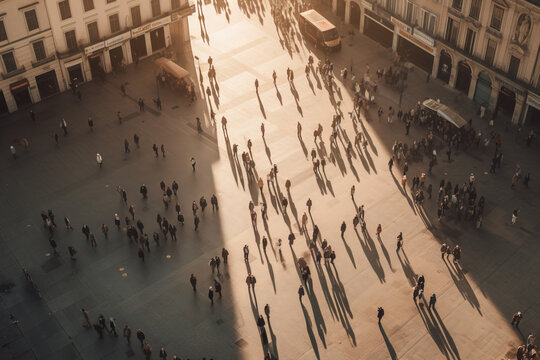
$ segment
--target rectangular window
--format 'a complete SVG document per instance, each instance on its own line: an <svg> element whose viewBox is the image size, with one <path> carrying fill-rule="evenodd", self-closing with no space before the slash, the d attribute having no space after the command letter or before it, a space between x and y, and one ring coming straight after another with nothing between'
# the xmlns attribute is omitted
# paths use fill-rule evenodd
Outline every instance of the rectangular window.
<svg viewBox="0 0 540 360"><path fill-rule="evenodd" d="M513 79L515 79L517 76L519 68L520 63L520 59L513 56L511 56L508 70L508 76Z"/></svg>
<svg viewBox="0 0 540 360"><path fill-rule="evenodd" d="M435 29L435 25L436 17L435 15L427 11L424 11L423 20L423 24L422 26L423 30L430 34L433 34Z"/></svg>
<svg viewBox="0 0 540 360"><path fill-rule="evenodd" d="M396 0L386 0L386 10L387 10L392 13L395 13L396 5Z"/></svg>
<svg viewBox="0 0 540 360"><path fill-rule="evenodd" d="M6 41L7 39L7 34L5 29L4 22L3 20L0 20L0 41Z"/></svg>
<svg viewBox="0 0 540 360"><path fill-rule="evenodd" d="M67 48L71 51L73 51L77 50L77 42L75 34L75 30L73 30L65 32L65 36Z"/></svg>
<svg viewBox="0 0 540 360"><path fill-rule="evenodd" d="M410 2L408 2L407 1L405 18L408 23L412 23L414 19L413 20L414 10L414 4Z"/></svg>
<svg viewBox="0 0 540 360"><path fill-rule="evenodd" d="M180 0L171 0L171 6L172 10L179 9L181 4L180 5Z"/></svg>
<svg viewBox="0 0 540 360"><path fill-rule="evenodd" d="M114 14L109 16L109 20L111 33L119 32L120 28L119 16L118 14Z"/></svg>
<svg viewBox="0 0 540 360"><path fill-rule="evenodd" d="M467 31L464 49L468 54L472 54L474 49L475 40L476 34L476 32L470 29L467 29Z"/></svg>
<svg viewBox="0 0 540 360"><path fill-rule="evenodd" d="M462 10L463 0L452 0L452 7L457 10L461 11Z"/></svg>
<svg viewBox="0 0 540 360"><path fill-rule="evenodd" d="M17 67L16 62L14 57L13 52L9 52L2 55L2 57L4 64L6 72L7 73L17 70Z"/></svg>
<svg viewBox="0 0 540 360"><path fill-rule="evenodd" d="M84 9L86 12L94 9L94 1L92 0L83 0L83 5Z"/></svg>
<svg viewBox="0 0 540 360"><path fill-rule="evenodd" d="M24 13L25 15L28 31L32 31L39 28L39 26L36 12L33 8L32 10L27 11Z"/></svg>
<svg viewBox="0 0 540 360"><path fill-rule="evenodd" d="M492 39L488 39L486 50L485 59L484 59L487 64L491 66L493 64L495 56L497 45L496 41Z"/></svg>
<svg viewBox="0 0 540 360"><path fill-rule="evenodd" d="M100 40L97 21L87 24L87 26L90 42L92 43L96 42Z"/></svg>
<svg viewBox="0 0 540 360"><path fill-rule="evenodd" d="M480 12L482 0L472 0L470 9L469 16L474 19L478 20Z"/></svg>
<svg viewBox="0 0 540 360"><path fill-rule="evenodd" d="M63 0L58 3L59 8L62 21L63 20L65 20L71 17L71 12L69 2L69 0Z"/></svg>
<svg viewBox="0 0 540 360"><path fill-rule="evenodd" d="M499 31L500 31L502 23L504 13L504 9L500 6L494 5L493 10L491 21L490 23L490 27Z"/></svg>
<svg viewBox="0 0 540 360"><path fill-rule="evenodd" d="M451 18L448 18L447 26L445 36L445 40L450 43L454 45L456 45L459 32L459 22Z"/></svg>
<svg viewBox="0 0 540 360"><path fill-rule="evenodd" d="M151 0L152 15L153 17L157 17L157 16L161 15L160 3L159 0Z"/></svg>
<svg viewBox="0 0 540 360"><path fill-rule="evenodd" d="M140 6L136 6L129 9L131 10L132 24L134 26L140 26L141 24L141 17Z"/></svg>
<svg viewBox="0 0 540 360"><path fill-rule="evenodd" d="M39 61L46 58L46 54L44 45L43 41L39 41L32 43L32 44L35 56L37 61Z"/></svg>

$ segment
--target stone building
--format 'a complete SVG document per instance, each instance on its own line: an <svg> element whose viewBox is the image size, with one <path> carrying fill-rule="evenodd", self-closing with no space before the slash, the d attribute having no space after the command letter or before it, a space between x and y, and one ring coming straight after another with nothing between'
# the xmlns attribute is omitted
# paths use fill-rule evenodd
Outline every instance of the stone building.
<svg viewBox="0 0 540 360"><path fill-rule="evenodd" d="M535 0L374 0L323 0L342 20L386 47L390 48L421 69L460 91L480 105L484 105L493 114L507 116L513 122L540 129L540 2Z"/></svg>
<svg viewBox="0 0 540 360"><path fill-rule="evenodd" d="M194 5L186 0L45 0L58 55L66 82L71 85L74 81L83 82L115 70L121 70L123 66L143 58L162 51L173 43L181 43L190 39L186 16L194 12Z"/></svg>
<svg viewBox="0 0 540 360"><path fill-rule="evenodd" d="M0 49L1 67L0 90L0 115L5 114L30 105L66 89L57 58L51 29L43 1L27 0L23 1L7 0L0 2Z"/></svg>

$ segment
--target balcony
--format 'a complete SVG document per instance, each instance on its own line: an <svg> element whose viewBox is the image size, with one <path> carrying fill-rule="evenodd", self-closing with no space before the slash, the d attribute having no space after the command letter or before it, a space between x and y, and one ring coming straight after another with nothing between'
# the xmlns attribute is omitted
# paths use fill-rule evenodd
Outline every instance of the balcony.
<svg viewBox="0 0 540 360"><path fill-rule="evenodd" d="M16 76L25 72L25 68L26 67L22 66L18 68L17 69L7 73L2 73L2 77L4 80L12 77Z"/></svg>
<svg viewBox="0 0 540 360"><path fill-rule="evenodd" d="M35 68L45 64L52 61L56 59L56 54L55 56L54 54L50 56L40 60L34 62L33 60L32 62L32 67Z"/></svg>

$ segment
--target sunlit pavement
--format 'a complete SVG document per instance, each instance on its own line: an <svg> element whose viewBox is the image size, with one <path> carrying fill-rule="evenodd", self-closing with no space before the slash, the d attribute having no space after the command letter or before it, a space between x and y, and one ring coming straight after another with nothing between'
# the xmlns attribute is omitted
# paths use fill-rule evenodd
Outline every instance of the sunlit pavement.
<svg viewBox="0 0 540 360"><path fill-rule="evenodd" d="M272 352L283 359L445 359L500 358L521 340L508 322L513 311L525 311L521 326L524 336L538 323L538 245L533 241L539 232L534 209L535 188L510 190L510 174L518 160L525 172L538 168L533 151L513 142L513 134L505 136L505 165L495 179L487 175L489 154L459 154L451 164L442 160L429 180L435 187L446 173L453 183L464 181L472 170L477 174L479 194L487 194L485 227L475 232L470 223L436 222L434 204L425 205L433 226L429 231L408 198L404 196L388 170L388 151L394 138L405 139L403 125L372 122L362 122L371 140L366 153L348 163L341 143L342 161L328 162L322 181L315 178L309 153L315 146L311 133L322 123L324 146L317 149L319 154L329 153L330 122L335 111L326 89L312 76L313 90L303 72L309 52L299 41L291 55L280 47L267 3L260 17L243 13L231 2L230 22L211 5L203 6L209 45L201 40L199 20L195 14L190 20L193 55L197 55L208 86L206 58L213 57L220 89L219 106L212 100L218 123L215 128L204 114L205 135L196 135L193 117L203 114L205 97L190 107L175 94L162 88L163 111L139 113L134 99L143 96L149 108L155 92L154 69L149 60L121 75L108 77L106 83L85 84L81 104L67 93L36 106L38 125L32 125L24 112L11 117L20 121L2 127L2 149L16 137L29 137L31 149L15 162L7 153L1 161L2 200L0 236L5 249L2 275L17 284L2 300L3 320L12 312L20 321L21 334L4 327L13 340L0 355L57 359L142 358L134 332L141 327L157 355L161 346L183 358L262 359L263 349L254 318L268 302L272 313L266 327ZM149 234L157 229L155 215L157 211L174 221L173 209L164 211L158 188L159 180L180 182L180 202L187 221L176 243L170 241L148 254L142 265L124 233L117 234L112 221L113 214L128 215L114 187L123 186ZM342 52L332 55L337 71L351 64L360 75L368 62L372 70L390 64L391 53L358 34L354 39L345 38ZM298 227L308 198L313 199L312 218L337 254L335 265L316 267ZM133 331L131 348L120 338L98 339L96 332L82 328L81 306L88 309L94 322L99 314L116 317L119 329L128 323ZM417 69L410 77L404 105L434 94L450 104L456 94L434 80L427 85ZM224 246L232 253L222 276L224 297L211 308L206 294L212 278L208 262ZM250 138L257 173L265 182L263 196L232 159L228 148L237 143L241 154ZM206 209L198 234L193 231L190 203L204 194L208 201L214 191L221 201L218 215ZM38 211L49 208L55 210L60 257L52 256ZM415 274L426 275L426 298L437 293L436 312L414 304L410 279ZM440 243L461 244L465 277L458 277L450 263L440 260ZM314 289L299 303L297 290L301 282L293 260L302 257L310 264ZM355 204L365 204L369 240L353 231L354 205L348 189L356 185ZM251 227L248 202L259 204L265 199L269 207L268 229L263 226L258 206L258 234ZM27 267L40 287L44 300L35 299L26 287L18 264ZM242 258L243 244L251 246L249 268L258 279L254 292L249 293L245 281L248 269ZM136 132L141 136L141 149L123 154L123 140ZM377 97L384 108L397 103L396 94L380 85ZM278 165L279 189L268 192L266 177L273 163ZM84 222L97 234L98 248L92 249L79 230ZM276 190L290 198L285 219L277 208ZM352 106L346 86L341 86L341 109L346 115ZM192 72L197 66L187 48L179 61ZM155 159L150 144L165 144L168 157ZM70 123L70 135L63 139L58 123L63 115ZM142 202L137 190L142 182L149 186L150 199ZM199 293L193 293L187 280L192 272L198 276ZM517 226L510 226L510 213L516 206L522 210ZM404 233L404 252L396 256L396 234ZM79 251L77 262L70 262L66 249L72 243ZM75 228L71 234L62 227L62 216L69 215ZM98 226L105 221L110 225L110 240L104 240ZM349 138L355 137L348 115L342 124ZM118 89L119 81L128 81L128 97L122 97ZM221 116L226 116L229 142L225 141L220 122ZM294 89L286 79L287 66L295 71ZM377 325L377 307L386 308L381 328ZM88 116L94 117L97 126L92 134L85 123ZM304 149L296 134L297 121L302 122ZM103 153L105 166L98 170L94 153ZM475 110L471 102L463 100L462 115ZM339 226L344 219L348 225L343 241L339 236ZM61 137L58 150L49 134L55 130ZM271 241L265 254L259 244L265 235ZM288 247L289 224L296 237L293 247ZM384 227L380 243L374 235L379 222ZM127 119L121 126L114 117L119 109ZM277 238L283 239L283 261L277 252ZM189 157L197 157L197 172L192 174ZM412 163L411 175L427 166ZM287 178L293 183L289 195L284 187ZM260 124L265 122L266 138L261 139ZM272 70L278 73L277 87L272 83ZM259 79L259 100L253 82ZM394 175L400 180L400 170L394 167Z"/></svg>

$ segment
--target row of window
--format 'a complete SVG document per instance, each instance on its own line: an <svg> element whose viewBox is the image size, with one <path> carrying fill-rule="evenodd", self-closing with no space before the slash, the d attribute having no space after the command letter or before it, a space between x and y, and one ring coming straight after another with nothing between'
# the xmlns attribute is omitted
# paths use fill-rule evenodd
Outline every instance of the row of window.
<svg viewBox="0 0 540 360"><path fill-rule="evenodd" d="M8 74L17 70L18 69L17 65L13 51L7 52L1 55L4 68L4 74ZM31 45L35 56L36 62L38 62L47 58L45 47L43 40L39 40L32 43Z"/></svg>
<svg viewBox="0 0 540 360"><path fill-rule="evenodd" d="M28 31L31 32L39 29L39 23L37 18L37 14L35 9L31 9L24 12L24 16L25 18ZM0 19L0 42L9 40L8 39L8 38L3 19Z"/></svg>
<svg viewBox="0 0 540 360"><path fill-rule="evenodd" d="M504 10L500 5L494 4L491 18L490 23L490 27L498 31L500 31L504 14ZM469 11L469 17L479 21L479 17L482 6L482 0L471 0ZM452 8L459 11L463 11L463 0L452 0Z"/></svg>
<svg viewBox="0 0 540 360"><path fill-rule="evenodd" d="M58 4L61 20L65 20L72 17L70 5L69 0L61 0ZM154 17L161 16L161 11L160 0L150 0L152 15ZM85 12L91 11L95 8L94 4L94 0L83 0L83 7ZM181 0L171 0L171 7L173 10L181 8ZM106 0L107 3L111 3L117 0ZM140 13L139 16L140 19Z"/></svg>

